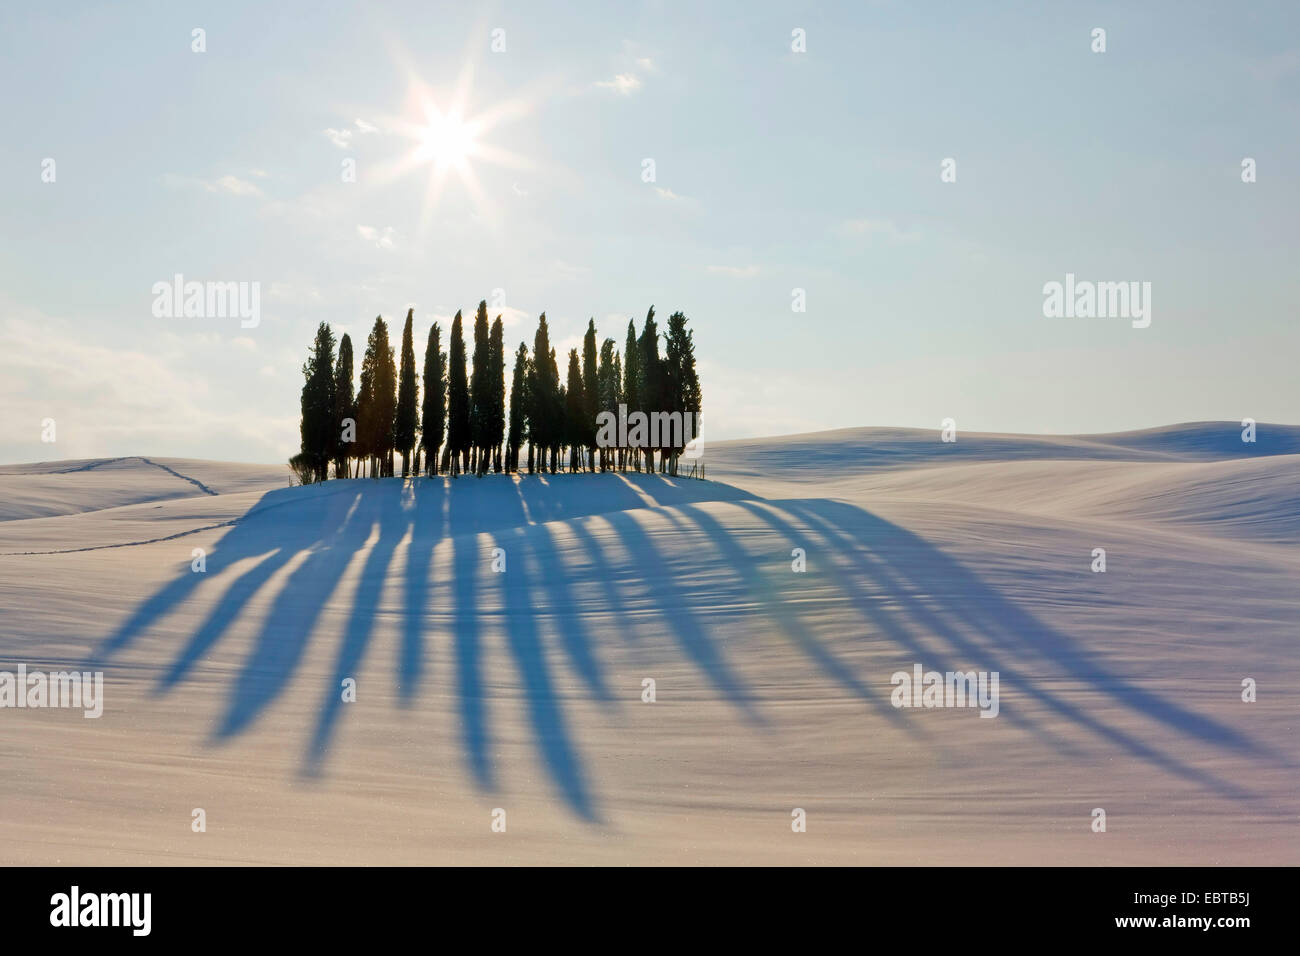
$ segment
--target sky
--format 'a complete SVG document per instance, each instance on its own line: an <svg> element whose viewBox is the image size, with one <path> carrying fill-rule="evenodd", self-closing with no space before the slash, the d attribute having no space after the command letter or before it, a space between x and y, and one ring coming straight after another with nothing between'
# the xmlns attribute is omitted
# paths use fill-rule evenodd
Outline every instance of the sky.
<svg viewBox="0 0 1300 956"><path fill-rule="evenodd" d="M703 390L703 436L711 440L870 425L1039 433L1103 432L1202 420L1300 423L1300 271L1300 8L1293 3L437 3L4 4L0 21L0 462L138 455L280 463L297 450L301 368L319 321L353 337L359 355L376 314L399 325L413 307L418 354L431 324L488 299L506 324L507 352L528 341L543 310L560 357L579 342L589 318L622 346L629 320L684 311L694 332ZM1046 317L1044 285L1077 280L1150 283L1150 326L1138 329L1126 317ZM157 315L155 284L185 281L256 283L261 310L254 328L234 316ZM1244 159L1254 159L1255 182L1243 182Z"/></svg>

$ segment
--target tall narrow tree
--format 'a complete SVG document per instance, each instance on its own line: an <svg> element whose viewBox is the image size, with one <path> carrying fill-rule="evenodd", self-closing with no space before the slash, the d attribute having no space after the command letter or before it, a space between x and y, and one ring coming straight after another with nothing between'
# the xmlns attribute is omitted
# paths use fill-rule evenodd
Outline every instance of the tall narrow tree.
<svg viewBox="0 0 1300 956"><path fill-rule="evenodd" d="M587 406L578 350L574 347L569 353L565 395L565 420L566 442L569 446L569 471L580 470L582 452L585 445L586 413Z"/></svg>
<svg viewBox="0 0 1300 956"><path fill-rule="evenodd" d="M324 481L328 476L328 468L335 447L333 431L335 339L328 323L320 322L316 333L312 351L303 366L304 384L301 394L301 453L316 481Z"/></svg>
<svg viewBox="0 0 1300 956"><path fill-rule="evenodd" d="M617 344L613 338L606 338L602 344L599 357L596 398L597 412L607 412L617 416L617 405L619 398L619 382L620 372L618 362ZM614 450L609 447L603 447L598 450L600 469L605 472L611 465L610 457Z"/></svg>
<svg viewBox="0 0 1300 956"><path fill-rule="evenodd" d="M468 468L468 462L471 438L470 429L470 397L466 369L466 352L463 334L463 322L461 312L457 311L452 324L449 354L448 393L448 431L447 440L451 458L453 475Z"/></svg>
<svg viewBox="0 0 1300 956"><path fill-rule="evenodd" d="M396 417L397 395L397 366L387 324L381 321L383 345L379 352L381 360L380 366L381 376L379 380L376 393L378 401L380 435L383 442L381 457L382 474L387 477L392 477L394 473L393 452L395 448L395 438L394 429Z"/></svg>
<svg viewBox="0 0 1300 956"><path fill-rule="evenodd" d="M563 439L563 411L559 396L559 382L554 350L549 341L549 333L545 313L541 314L534 341L533 356L527 390L529 405L527 417L529 423L530 461L535 447L542 458L543 471L547 466L547 456L550 460L549 471L554 472L558 463L558 447Z"/></svg>
<svg viewBox="0 0 1300 956"><path fill-rule="evenodd" d="M439 325L434 321L429 333L424 360L423 373L424 388L421 425L421 444L424 450L426 473L432 476L438 474L438 454L445 437L447 374L447 358L441 347Z"/></svg>
<svg viewBox="0 0 1300 956"><path fill-rule="evenodd" d="M625 396L624 392L625 384L625 379L622 367L622 356L615 350L614 357L614 379L616 388L615 403L612 409L616 417L616 423L621 407L625 408Z"/></svg>
<svg viewBox="0 0 1300 956"><path fill-rule="evenodd" d="M410 475L411 454L415 446L418 423L417 410L418 391L413 343L413 309L408 309L402 336L400 366L394 426L394 445L402 457L402 478Z"/></svg>
<svg viewBox="0 0 1300 956"><path fill-rule="evenodd" d="M356 405L353 380L353 351L350 336L344 333L339 341L337 362L334 371L334 408L332 424L335 440L334 462L336 478L350 478L349 459L356 454L355 440L356 436Z"/></svg>
<svg viewBox="0 0 1300 956"><path fill-rule="evenodd" d="M655 469L654 453L657 445L661 443L662 437L655 434L653 415L664 412L663 378L659 348L659 336L654 318L654 309L651 305L638 341L640 378L639 395L641 407L651 423L645 451L646 471L653 473Z"/></svg>
<svg viewBox="0 0 1300 956"><path fill-rule="evenodd" d="M699 421L702 399L696 364L692 330L687 329L688 320L682 312L676 312L670 316L665 341L664 376L669 411L682 415L682 444L687 443L699 435ZM669 470L674 475L678 473L678 463L683 447L678 445L670 449Z"/></svg>
<svg viewBox="0 0 1300 956"><path fill-rule="evenodd" d="M519 451L525 436L527 397L526 392L529 369L529 358L526 344L521 342L516 353L510 392L509 407L509 420L507 440L507 454L506 471L519 472Z"/></svg>
<svg viewBox="0 0 1300 956"><path fill-rule="evenodd" d="M584 405L583 411L584 419L581 436L583 445L586 451L586 467L595 470L596 415L600 409L598 370L597 335L593 317L590 321L584 337L582 357L582 378Z"/></svg>
<svg viewBox="0 0 1300 956"><path fill-rule="evenodd" d="M357 395L356 436L354 452L358 460L357 468L359 476L366 474L373 477L373 468L377 453L373 423L375 418L375 391L376 361L374 353L374 337L373 330L368 339L359 377L359 387Z"/></svg>
<svg viewBox="0 0 1300 956"><path fill-rule="evenodd" d="M393 430L396 408L396 375L393 351L389 343L388 328L381 316L377 317L368 337L361 378L361 393L358 400L358 428L370 459L370 476L376 477L392 473Z"/></svg>
<svg viewBox="0 0 1300 956"><path fill-rule="evenodd" d="M628 415L641 410L641 393L640 352L634 322L630 319L628 327L623 358L623 380L624 402ZM640 451L625 444L620 453L620 468L638 467Z"/></svg>
<svg viewBox="0 0 1300 956"><path fill-rule="evenodd" d="M490 389L488 377L489 335L486 302L481 301L476 312L473 331L474 345L471 364L470 389L470 441L472 449L472 459L475 473L481 475L484 470L481 463L488 445L488 423L490 412Z"/></svg>
<svg viewBox="0 0 1300 956"><path fill-rule="evenodd" d="M486 425L486 435L492 470L498 473L502 471L501 450L505 435L505 401L503 324L500 314L492 324L489 336L487 375L487 391L488 411Z"/></svg>

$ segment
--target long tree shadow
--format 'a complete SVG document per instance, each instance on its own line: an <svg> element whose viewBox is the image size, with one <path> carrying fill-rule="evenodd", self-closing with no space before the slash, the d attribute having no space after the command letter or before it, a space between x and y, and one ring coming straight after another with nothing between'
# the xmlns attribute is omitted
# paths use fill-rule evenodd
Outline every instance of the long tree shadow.
<svg viewBox="0 0 1300 956"><path fill-rule="evenodd" d="M325 690L315 730L310 744L307 773L316 774L327 753L334 723L338 718L343 699L341 688L343 680L358 673L374 630L375 610L379 605L395 550L408 529L401 497L387 494L379 499L376 512L362 515L356 537L378 537L370 546L364 562L339 650L332 680ZM331 588L337 583L337 578L322 583ZM399 689L403 682L399 674Z"/></svg>
<svg viewBox="0 0 1300 956"><path fill-rule="evenodd" d="M519 529L511 538L509 551L516 553L516 568L523 564L524 574L503 582L507 642L524 686L525 702L538 746L550 773L575 812L587 819L596 819L594 804L586 784L581 762L566 727L562 700L555 687L545 660L543 644L534 605L530 598L530 574L537 574L539 569L532 566L528 557L529 547L524 543L525 530ZM590 650L585 648L578 656L589 659Z"/></svg>
<svg viewBox="0 0 1300 956"><path fill-rule="evenodd" d="M563 660L584 693L603 707L617 706L603 671L601 642L616 630L634 644L652 625L753 728L769 727L758 698L710 625L710 599L750 608L764 633L786 638L822 679L847 691L892 727L929 739L924 729L889 705L889 686L842 653L862 646L821 628L788 573L777 573L793 547L811 545L824 557L816 600L857 618L865 641L945 669L997 669L1025 700L1165 771L1234 797L1247 793L1068 700L1051 682L1060 676L1089 686L1115 708L1173 730L1192 743L1257 754L1264 752L1239 733L1124 679L997 591L965 566L922 538L855 506L826 499L767 501L727 485L643 475L341 481L268 494L223 536L208 559L208 574L183 573L137 607L94 653L96 665L121 656L147 631L193 600L210 600L206 615L160 674L155 691L165 694L184 682L254 605L270 602L213 736L217 742L248 732L299 670L325 610L342 617L342 638L320 698L302 767L306 777L323 773L343 709L340 684L360 669L374 640L377 609L392 606L396 620L395 702L404 709L420 698L431 641L442 640L452 656L462 752L475 785L486 792L497 788L491 705L504 695L488 691L484 637L498 631L519 678L522 711L531 727L539 759L567 806L584 819L601 818L577 747L554 664ZM731 579L697 586L689 572L702 539ZM1063 754L1073 748L1009 702L1007 715ZM580 573L549 522L563 521L584 554ZM604 609L579 599L574 574L599 578L579 583L601 595ZM493 547L505 548L506 573L491 571ZM341 587L350 567L359 568L350 599ZM389 583L401 584L400 602L384 604ZM618 628L592 628L602 615L614 615ZM674 532L662 535L651 523L652 513ZM547 646L552 640L563 655L548 663ZM594 533L597 515L613 535ZM764 537L758 551L748 545L756 531ZM621 547L616 556L603 541L611 536ZM218 595L199 590L210 579Z"/></svg>
<svg viewBox="0 0 1300 956"><path fill-rule="evenodd" d="M94 669L129 648L134 641L177 609L183 606L208 580L249 559L271 555L272 564L247 572L245 587L230 594L230 601L222 601L229 618L236 618L274 571L301 552L317 546L342 525L360 499L357 487L314 486L308 489L282 489L270 492L238 520L206 558L206 572L193 573L188 562L177 577L136 608L119 627L92 652L86 664ZM267 532L266 518L272 513L279 519L273 534ZM213 620L212 627L220 627L220 621ZM221 636L219 629L210 639Z"/></svg>
<svg viewBox="0 0 1300 956"><path fill-rule="evenodd" d="M1053 679L1063 676L1089 687L1122 711L1178 731L1191 743L1210 745L1239 754L1264 754L1265 750L1234 729L1167 700L1106 668L1098 656L1081 648L1003 596L973 572L920 537L855 506L825 498L763 503L762 508L802 520L828 549L853 554L852 564L858 577L887 592L901 607L898 617L915 622L946 642L941 659L956 666L985 660L987 670L998 670L1010 686L1081 728L1166 771L1236 799L1251 796L1247 789L1190 765L1128 731L1108 723L1053 689ZM854 601L864 618L876 627L898 635L898 625L873 602ZM1035 660L1043 670L1031 671L1025 664Z"/></svg>
<svg viewBox="0 0 1300 956"><path fill-rule="evenodd" d="M820 526L821 536L808 533L815 528L809 521L801 528L769 502L741 501L736 503L796 547L799 542L822 544L814 550L817 575L825 577L847 601L865 628L864 635L878 635L916 661L928 661L940 672L959 670L965 662L950 659L951 655L927 642L906 625L907 615L887 612L883 606L886 602L899 600L899 594L862 574L862 562L850 560L844 569L836 557L867 549L834 529ZM904 721L901 711L893 707L877 690L870 690L807 634L807 622L796 618L782 599L777 577L763 574L757 567L751 573L751 591L763 595L768 615L783 621L783 630L810 647L807 651L828 674L869 700L878 712L885 714L913 734L929 737L915 722ZM743 555L731 534L715 519L696 506L682 509L708 534L721 553L729 554L733 562L743 566ZM1019 713L1014 706L1003 704L1000 713L1050 745L1067 752L1071 745L1050 734Z"/></svg>

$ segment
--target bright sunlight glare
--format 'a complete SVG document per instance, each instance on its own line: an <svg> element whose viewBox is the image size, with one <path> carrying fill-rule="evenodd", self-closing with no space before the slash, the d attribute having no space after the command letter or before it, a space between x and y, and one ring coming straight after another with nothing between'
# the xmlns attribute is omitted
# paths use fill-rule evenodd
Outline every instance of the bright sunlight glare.
<svg viewBox="0 0 1300 956"><path fill-rule="evenodd" d="M431 107L426 110L427 126L422 130L419 150L423 157L442 167L462 167L475 150L474 128L453 113L443 114Z"/></svg>

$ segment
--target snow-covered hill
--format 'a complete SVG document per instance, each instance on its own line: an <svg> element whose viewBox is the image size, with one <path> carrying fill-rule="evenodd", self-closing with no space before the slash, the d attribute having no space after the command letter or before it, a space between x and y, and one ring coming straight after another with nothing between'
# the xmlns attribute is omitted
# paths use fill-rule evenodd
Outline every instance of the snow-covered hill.
<svg viewBox="0 0 1300 956"><path fill-rule="evenodd" d="M0 710L0 862L469 862L1294 863L1297 857L1300 576L1300 428L1260 424L1256 444L1243 445L1236 423L1200 423L1111 436L1012 436L864 429L707 445L708 482L632 474L358 481L288 489L286 469L163 459L0 466L0 670L102 667L106 676L103 718L63 710ZM890 675L919 663L927 670L998 671L1002 696L997 720L968 709L894 709ZM1258 680L1258 701L1242 702L1242 679ZM790 831L794 808L807 811L807 833ZM207 833L191 832L192 809L205 809ZM495 808L507 811L507 832L491 832ZM1107 810L1107 833L1090 829L1097 807ZM1106 573L1093 573L1097 547L1106 550Z"/></svg>

